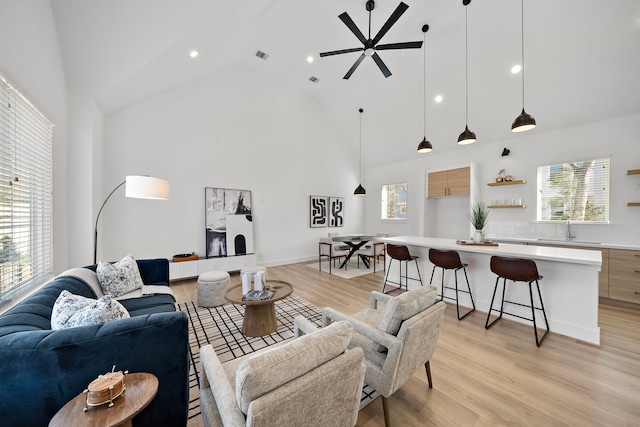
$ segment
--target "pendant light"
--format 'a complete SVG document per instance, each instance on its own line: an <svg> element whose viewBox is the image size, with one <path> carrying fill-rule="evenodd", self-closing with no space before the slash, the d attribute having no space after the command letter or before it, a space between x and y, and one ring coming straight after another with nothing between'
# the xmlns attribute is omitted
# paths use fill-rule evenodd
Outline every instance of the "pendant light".
<svg viewBox="0 0 640 427"><path fill-rule="evenodd" d="M422 26L423 38L423 49L424 55L423 80L424 102L424 108L423 112L424 116L424 136L423 140L419 144L417 150L418 153L426 153L431 152L433 148L431 142L426 139L426 81L426 33L430 27L426 24Z"/></svg>
<svg viewBox="0 0 640 427"><path fill-rule="evenodd" d="M525 90L524 85L524 75L525 71L524 56L524 0L522 0L521 5L521 40L522 70L522 112L514 121L511 127L512 132L522 132L530 130L536 127L536 122L533 117L525 112L524 105Z"/></svg>
<svg viewBox="0 0 640 427"><path fill-rule="evenodd" d="M475 133L469 130L468 125L468 24L467 9L465 6L465 123L465 130L459 135L458 140L458 145L465 145L473 143L476 141L476 137ZM470 5L471 0L463 0L463 5L466 6Z"/></svg>
<svg viewBox="0 0 640 427"><path fill-rule="evenodd" d="M362 153L361 155L362 149L362 117L363 109L361 108L359 109L360 117L360 137L359 160L359 168L360 182L357 188L355 189L354 194L356 196L364 196L366 195L366 191L362 185L361 183L362 181L362 168L361 163Z"/></svg>

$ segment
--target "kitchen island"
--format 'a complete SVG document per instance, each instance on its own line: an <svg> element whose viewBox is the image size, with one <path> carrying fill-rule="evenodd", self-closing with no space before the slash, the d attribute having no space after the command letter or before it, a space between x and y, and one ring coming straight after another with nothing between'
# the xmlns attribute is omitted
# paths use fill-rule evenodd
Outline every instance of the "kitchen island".
<svg viewBox="0 0 640 427"><path fill-rule="evenodd" d="M599 300L598 291L599 279L598 275L602 264L602 256L599 251L542 246L501 243L497 246L462 245L451 239L411 236L398 236L379 239L387 243L407 245L412 255L420 256L418 260L424 284L428 284L433 266L429 261L428 252L430 248L458 251L463 262L468 264L467 272L476 307L485 316L488 311L496 280L496 275L490 271L490 259L492 255L535 260L540 274L544 277L539 283L551 332L568 336L583 341L599 345L600 341L600 329L598 325L598 308ZM507 286L507 299L519 301L528 301L528 286ZM528 317L532 316L529 308L517 307L509 307L510 311ZM389 278L398 278L398 262L386 266L393 269L389 272ZM440 291L441 269L437 269L432 282ZM445 286L453 286L453 272L445 274ZM416 278L415 266L409 264L409 275ZM526 321L505 313L504 317L520 322ZM460 305L467 305L464 295L460 300ZM453 291L445 290L445 296L453 296ZM410 284L409 289L420 285L415 282Z"/></svg>

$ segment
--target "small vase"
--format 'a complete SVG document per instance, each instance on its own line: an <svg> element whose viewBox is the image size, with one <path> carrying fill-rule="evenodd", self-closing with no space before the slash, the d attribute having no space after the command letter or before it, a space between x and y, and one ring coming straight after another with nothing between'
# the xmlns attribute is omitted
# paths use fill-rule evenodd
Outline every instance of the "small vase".
<svg viewBox="0 0 640 427"><path fill-rule="evenodd" d="M474 236L473 239L475 243L483 243L485 239L485 233L481 230L475 230Z"/></svg>

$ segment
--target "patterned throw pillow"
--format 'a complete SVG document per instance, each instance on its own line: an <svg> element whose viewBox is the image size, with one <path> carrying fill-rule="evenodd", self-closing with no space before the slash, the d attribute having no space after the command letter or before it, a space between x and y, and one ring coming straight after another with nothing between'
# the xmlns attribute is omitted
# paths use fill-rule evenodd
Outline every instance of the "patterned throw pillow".
<svg viewBox="0 0 640 427"><path fill-rule="evenodd" d="M63 290L55 301L51 317L51 329L56 330L74 327L98 324L131 317L128 312L118 301L107 295L106 295L97 300L73 294L66 290Z"/></svg>
<svg viewBox="0 0 640 427"><path fill-rule="evenodd" d="M102 261L99 262L96 270L99 282L104 294L109 295L115 298L140 288L144 285L136 262L131 253L119 261L113 264Z"/></svg>

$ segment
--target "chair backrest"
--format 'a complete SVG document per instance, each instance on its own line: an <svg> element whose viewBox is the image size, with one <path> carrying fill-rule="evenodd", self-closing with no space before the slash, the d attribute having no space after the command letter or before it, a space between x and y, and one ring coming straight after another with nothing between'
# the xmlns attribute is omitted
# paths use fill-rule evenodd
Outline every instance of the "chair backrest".
<svg viewBox="0 0 640 427"><path fill-rule="evenodd" d="M405 383L415 371L425 365L426 362L430 360L435 350L439 336L444 320L444 313L446 305L445 301L439 301L421 312L403 322L397 335L398 338L403 341L402 349L395 369L383 373L389 383L391 394Z"/></svg>
<svg viewBox="0 0 640 427"><path fill-rule="evenodd" d="M492 256L490 260L490 267L491 271L501 277L515 281L522 281L529 282L542 279L542 276L539 275L535 261L528 259L512 258L496 256Z"/></svg>
<svg viewBox="0 0 640 427"><path fill-rule="evenodd" d="M329 232L328 235L329 238L338 237L339 235L339 233L337 232Z"/></svg>
<svg viewBox="0 0 640 427"><path fill-rule="evenodd" d="M412 258L407 247L403 245L398 245L387 243L387 253L391 258L403 261L411 260Z"/></svg>
<svg viewBox="0 0 640 427"><path fill-rule="evenodd" d="M243 362L236 373L236 397L239 407L247 415L247 426L293 426L308 425L311 419L314 425L335 426L356 424L364 376L363 351L359 348L346 350L352 335L352 326L346 322L336 322L328 327L298 338L283 346L275 348Z"/></svg>
<svg viewBox="0 0 640 427"><path fill-rule="evenodd" d="M454 269L461 268L464 266L462 263L458 252L454 250L441 250L431 248L433 249L429 249L429 259L435 266L440 267L446 269Z"/></svg>

